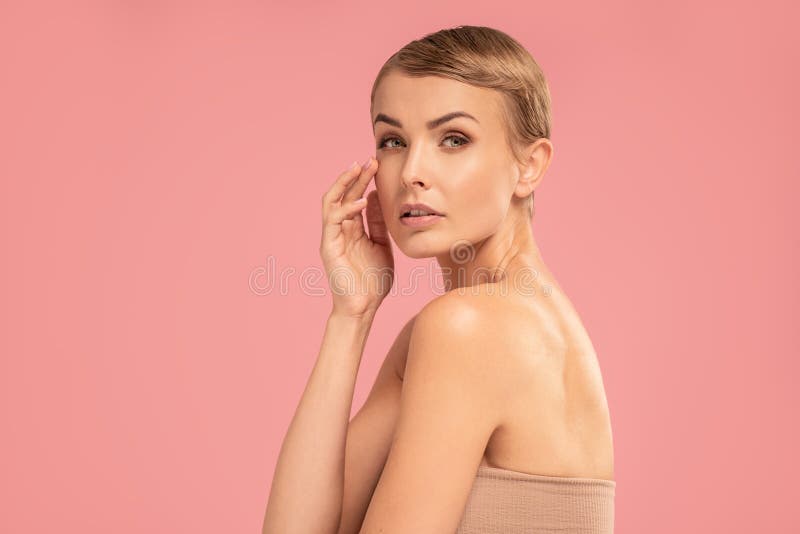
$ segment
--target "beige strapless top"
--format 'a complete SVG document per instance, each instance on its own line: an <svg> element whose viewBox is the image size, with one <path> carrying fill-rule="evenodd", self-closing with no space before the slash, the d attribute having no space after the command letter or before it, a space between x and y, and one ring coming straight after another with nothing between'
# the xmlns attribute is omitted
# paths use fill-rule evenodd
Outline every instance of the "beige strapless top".
<svg viewBox="0 0 800 534"><path fill-rule="evenodd" d="M532 474L492 467L483 464L478 467L477 475L461 521L455 534L516 534L551 533L612 534L614 526L614 501L616 482L612 480L574 477L560 477Z"/></svg>

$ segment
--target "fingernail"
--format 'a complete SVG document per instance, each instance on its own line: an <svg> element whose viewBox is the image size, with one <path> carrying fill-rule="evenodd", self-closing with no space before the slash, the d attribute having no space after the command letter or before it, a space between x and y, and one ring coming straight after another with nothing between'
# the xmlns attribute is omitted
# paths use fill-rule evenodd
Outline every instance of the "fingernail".
<svg viewBox="0 0 800 534"><path fill-rule="evenodd" d="M358 165L357 161L354 161L350 167L350 170L355 170L357 169L359 165Z"/></svg>
<svg viewBox="0 0 800 534"><path fill-rule="evenodd" d="M369 166L371 163L372 158L370 157L368 157L366 161L363 163L362 168L364 170L366 170Z"/></svg>
<svg viewBox="0 0 800 534"><path fill-rule="evenodd" d="M354 201L356 204L362 204L367 202L367 201L366 197L362 197L357 199Z"/></svg>

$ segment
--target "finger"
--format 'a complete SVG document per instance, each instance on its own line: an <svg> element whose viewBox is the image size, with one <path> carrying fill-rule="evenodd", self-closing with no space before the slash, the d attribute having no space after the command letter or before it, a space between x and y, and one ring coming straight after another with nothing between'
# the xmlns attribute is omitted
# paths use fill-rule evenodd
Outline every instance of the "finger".
<svg viewBox="0 0 800 534"><path fill-rule="evenodd" d="M389 246L389 237L385 219L382 212L377 191L373 189L367 197L368 202L366 212L367 222L369 230L369 238L374 242L383 245Z"/></svg>
<svg viewBox="0 0 800 534"><path fill-rule="evenodd" d="M323 216L327 212L331 204L337 202L341 199L342 195L352 181L358 177L360 168L357 162L354 162L349 168L340 175L328 191L324 194L322 199L323 207Z"/></svg>
<svg viewBox="0 0 800 534"><path fill-rule="evenodd" d="M356 216L361 217L360 211L364 208L365 200L358 199L355 201L331 208L323 226L322 237L323 241L332 241L340 236L345 230L343 222L349 218ZM362 230L363 235L363 219L361 219Z"/></svg>
<svg viewBox="0 0 800 534"><path fill-rule="evenodd" d="M364 224L362 212L360 211L353 214L351 218L345 218L341 224L342 232L348 242L355 243L367 234L364 230Z"/></svg>
<svg viewBox="0 0 800 534"><path fill-rule="evenodd" d="M366 235L363 213L364 209L367 205L367 201L366 197L360 197L363 199L360 204L361 208L357 210L349 216L344 219L341 224L343 232L348 239L354 242Z"/></svg>
<svg viewBox="0 0 800 534"><path fill-rule="evenodd" d="M363 196L369 184L377 169L378 163L373 157L369 157L368 159L362 167L357 181L351 183L343 197L343 202L349 201Z"/></svg>
<svg viewBox="0 0 800 534"><path fill-rule="evenodd" d="M345 202L340 206L336 206L330 210L327 220L327 225L340 225L345 219L349 219L360 212L366 205L367 199L363 197L349 202Z"/></svg>

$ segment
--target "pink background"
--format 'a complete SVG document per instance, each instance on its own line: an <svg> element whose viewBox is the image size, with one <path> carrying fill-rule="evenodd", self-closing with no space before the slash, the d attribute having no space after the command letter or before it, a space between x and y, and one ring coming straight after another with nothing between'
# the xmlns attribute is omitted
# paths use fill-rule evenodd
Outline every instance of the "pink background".
<svg viewBox="0 0 800 534"><path fill-rule="evenodd" d="M798 466L798 314L798 117L798 9L789 2L540 3L536 2L446 3L218 2L114 2L62 6L10 1L0 8L1 383L0 531L9 533L258 532L279 447L317 354L331 299L323 280L298 280L303 269L319 269L320 196L348 164L375 152L367 115L372 80L385 59L405 43L432 31L461 24L487 25L507 32L529 49L545 71L552 91L554 161L538 196L534 230L547 260L582 315L600 357L614 428L617 489L616 531L620 533L785 532L800 530L796 509ZM426 281L409 295L392 295L378 314L363 360L352 412L362 405L383 356L402 323L439 291ZM294 269L285 291L259 292L250 279L265 269L271 256L278 274ZM434 262L409 260L398 253L398 281L408 289L410 268Z"/></svg>

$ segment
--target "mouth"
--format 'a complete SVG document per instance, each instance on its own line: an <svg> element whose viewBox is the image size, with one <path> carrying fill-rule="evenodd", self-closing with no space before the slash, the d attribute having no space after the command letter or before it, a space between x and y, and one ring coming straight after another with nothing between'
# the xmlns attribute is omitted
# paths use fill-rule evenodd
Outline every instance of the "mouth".
<svg viewBox="0 0 800 534"><path fill-rule="evenodd" d="M443 216L434 212L428 212L421 210L411 210L404 212L401 216L401 218L413 218L426 217L435 216L439 217Z"/></svg>
<svg viewBox="0 0 800 534"><path fill-rule="evenodd" d="M400 223L408 227L417 228L425 227L431 225L444 218L444 215L434 214L424 214L420 215L404 214L400 218Z"/></svg>
<svg viewBox="0 0 800 534"><path fill-rule="evenodd" d="M400 219L406 218L429 217L435 216L442 218L443 214L424 204L418 203L411 204L407 203L401 206L400 215Z"/></svg>

